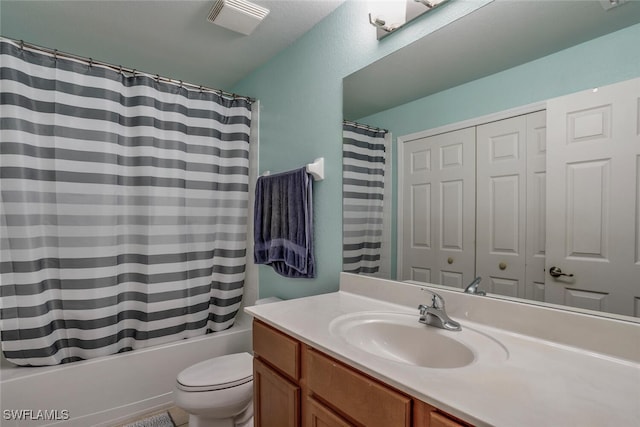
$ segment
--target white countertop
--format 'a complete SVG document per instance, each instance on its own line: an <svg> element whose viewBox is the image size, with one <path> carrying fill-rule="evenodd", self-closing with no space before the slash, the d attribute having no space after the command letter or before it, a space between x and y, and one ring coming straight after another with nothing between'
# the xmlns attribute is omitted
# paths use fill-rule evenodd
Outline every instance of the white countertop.
<svg viewBox="0 0 640 427"><path fill-rule="evenodd" d="M640 426L640 363L613 357L473 322L449 312L450 316L465 326L486 333L504 345L508 352L508 360L491 360L480 355L474 362L461 368L449 369L436 369L407 365L372 355L343 341L330 333L329 326L334 319L345 314L367 311L414 313L418 319L417 309L349 292L339 292L245 308L247 312L256 318L412 396L437 407L478 426L532 427L547 426Z"/></svg>

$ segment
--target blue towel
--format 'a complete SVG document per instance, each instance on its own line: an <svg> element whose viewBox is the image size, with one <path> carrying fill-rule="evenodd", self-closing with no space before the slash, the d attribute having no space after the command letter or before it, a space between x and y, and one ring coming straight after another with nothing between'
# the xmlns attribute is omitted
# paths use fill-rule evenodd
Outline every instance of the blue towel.
<svg viewBox="0 0 640 427"><path fill-rule="evenodd" d="M258 264L271 265L276 272L285 277L298 278L315 278L315 263L313 246L312 195L312 177L307 173L305 167L292 171L258 178L256 186L256 195L254 213L254 261Z"/></svg>

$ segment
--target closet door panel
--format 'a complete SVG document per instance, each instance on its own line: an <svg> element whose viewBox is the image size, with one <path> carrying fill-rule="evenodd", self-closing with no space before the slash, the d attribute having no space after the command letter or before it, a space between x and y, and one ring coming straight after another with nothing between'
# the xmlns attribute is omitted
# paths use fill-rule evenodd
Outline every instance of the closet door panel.
<svg viewBox="0 0 640 427"><path fill-rule="evenodd" d="M527 131L527 180L526 249L525 297L532 300L544 301L546 242L546 163L547 146L546 123L546 110L527 115L526 121Z"/></svg>
<svg viewBox="0 0 640 427"><path fill-rule="evenodd" d="M474 256L475 216L475 128L470 128L407 142L403 146L402 189L403 206L402 219L402 258L401 279L443 284L460 287L473 279L475 264Z"/></svg>
<svg viewBox="0 0 640 427"><path fill-rule="evenodd" d="M432 147L420 140L408 142L404 145L403 162L403 186L402 190L404 202L402 235L403 239L403 257L401 271L401 277L405 280L412 280L424 282L431 282L436 258L433 241L434 229L432 199L432 183L434 179Z"/></svg>
<svg viewBox="0 0 640 427"><path fill-rule="evenodd" d="M526 236L526 116L516 117L486 124L477 127L477 194L476 225L477 231L476 254L476 274L484 278L484 287L488 292L523 298L525 293Z"/></svg>

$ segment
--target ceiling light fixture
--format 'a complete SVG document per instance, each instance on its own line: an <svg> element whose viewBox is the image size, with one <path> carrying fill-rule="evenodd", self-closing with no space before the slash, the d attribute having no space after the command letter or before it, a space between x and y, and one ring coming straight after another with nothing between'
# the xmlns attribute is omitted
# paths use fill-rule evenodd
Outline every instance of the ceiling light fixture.
<svg viewBox="0 0 640 427"><path fill-rule="evenodd" d="M627 2L629 0L600 0L600 2L603 8L607 11L614 8L619 6Z"/></svg>
<svg viewBox="0 0 640 427"><path fill-rule="evenodd" d="M386 32L389 33L395 30L398 27L395 25L386 25L386 21L378 17L372 20L372 16L370 12L369 14L369 23L376 27L377 28Z"/></svg>
<svg viewBox="0 0 640 427"><path fill-rule="evenodd" d="M390 24L386 24L386 20L381 17L372 18L372 14L369 12L369 23L377 28L377 39L379 40L401 28L417 18L433 10L437 7L447 2L449 0L406 0L404 14L402 18L405 22ZM420 5L426 6L426 9L420 7ZM620 2L625 0L616 0Z"/></svg>
<svg viewBox="0 0 640 427"><path fill-rule="evenodd" d="M430 9L436 6L439 2L435 1L425 0L413 0L416 2L420 3L424 5Z"/></svg>

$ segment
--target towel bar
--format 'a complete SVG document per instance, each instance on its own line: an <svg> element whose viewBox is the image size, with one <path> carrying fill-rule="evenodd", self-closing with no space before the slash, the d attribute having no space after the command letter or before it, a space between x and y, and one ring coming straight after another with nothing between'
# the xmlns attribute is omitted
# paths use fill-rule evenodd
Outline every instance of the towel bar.
<svg viewBox="0 0 640 427"><path fill-rule="evenodd" d="M323 180L325 176L324 169L324 159L325 158L321 157L316 159L311 163L306 164L306 171L314 177L314 181L318 181ZM268 176L272 173L268 170L261 174L261 176Z"/></svg>
<svg viewBox="0 0 640 427"><path fill-rule="evenodd" d="M324 178L324 157L316 158L313 163L306 164L306 171L312 175L316 181L323 180Z"/></svg>

